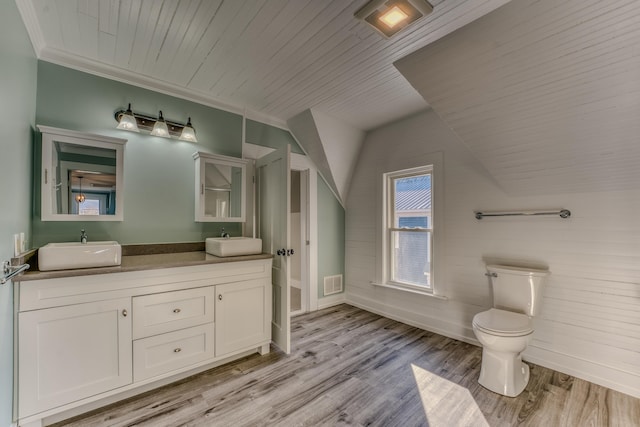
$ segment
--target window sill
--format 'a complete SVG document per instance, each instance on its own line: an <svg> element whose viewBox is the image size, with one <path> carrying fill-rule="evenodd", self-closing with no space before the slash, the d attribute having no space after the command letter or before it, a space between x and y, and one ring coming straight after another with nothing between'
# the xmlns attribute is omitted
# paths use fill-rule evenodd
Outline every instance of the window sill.
<svg viewBox="0 0 640 427"><path fill-rule="evenodd" d="M381 287L388 288L421 295L434 298L441 300L448 300L447 296L437 295L430 291L411 288L396 284L392 283L380 283L371 281L370 284Z"/></svg>

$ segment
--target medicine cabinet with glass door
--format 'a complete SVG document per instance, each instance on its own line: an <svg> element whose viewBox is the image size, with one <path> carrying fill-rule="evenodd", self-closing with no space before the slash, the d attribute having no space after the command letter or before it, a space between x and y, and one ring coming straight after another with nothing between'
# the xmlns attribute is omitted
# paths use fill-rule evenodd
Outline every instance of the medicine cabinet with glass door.
<svg viewBox="0 0 640 427"><path fill-rule="evenodd" d="M123 221L123 164L125 139L104 136L38 125L38 128L42 134L41 203L41 221Z"/></svg>
<svg viewBox="0 0 640 427"><path fill-rule="evenodd" d="M245 222L247 183L247 167L249 161L237 158L198 152L193 154L195 161L195 222Z"/></svg>

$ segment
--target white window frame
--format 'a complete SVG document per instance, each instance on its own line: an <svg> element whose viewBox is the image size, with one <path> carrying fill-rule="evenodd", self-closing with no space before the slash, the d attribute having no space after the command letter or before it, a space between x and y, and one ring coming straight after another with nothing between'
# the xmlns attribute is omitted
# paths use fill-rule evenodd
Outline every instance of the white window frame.
<svg viewBox="0 0 640 427"><path fill-rule="evenodd" d="M424 154L414 154L409 157L396 158L377 169L377 212L376 265L376 278L370 282L373 286L397 290L447 300L444 278L444 267L441 263L445 260L444 247L444 179L443 172L444 156L442 152L433 152ZM431 177L432 205L431 209L432 221L430 225L432 230L431 243L431 288L401 284L390 281L390 239L387 227L389 219L387 177L391 175L423 170L424 167L431 167Z"/></svg>
<svg viewBox="0 0 640 427"><path fill-rule="evenodd" d="M431 213L431 217L427 228L416 229L412 229L395 226L394 222L395 216L395 208L396 194L394 186L394 182L399 179L425 175L429 175L433 186L433 164L420 167L384 173L385 187L385 231L387 243L385 249L386 278L386 282L391 285L417 291L428 293L433 293L433 208ZM429 286L425 286L407 283L394 280L394 259L393 255L395 239L393 238L395 232L431 233L431 238L429 244L429 253L431 256L429 260ZM433 196L433 188L431 190Z"/></svg>

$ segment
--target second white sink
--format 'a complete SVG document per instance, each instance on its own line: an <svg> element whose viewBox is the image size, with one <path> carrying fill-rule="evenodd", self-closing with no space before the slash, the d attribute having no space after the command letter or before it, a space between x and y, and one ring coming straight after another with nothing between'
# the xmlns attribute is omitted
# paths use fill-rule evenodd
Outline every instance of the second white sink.
<svg viewBox="0 0 640 427"><path fill-rule="evenodd" d="M121 265L121 245L114 241L98 241L85 243L76 242L56 243L50 243L38 249L38 270L45 271L98 267L113 266Z"/></svg>
<svg viewBox="0 0 640 427"><path fill-rule="evenodd" d="M213 255L221 257L258 254L262 253L262 240L260 239L247 237L238 237L224 238L206 238L206 252Z"/></svg>

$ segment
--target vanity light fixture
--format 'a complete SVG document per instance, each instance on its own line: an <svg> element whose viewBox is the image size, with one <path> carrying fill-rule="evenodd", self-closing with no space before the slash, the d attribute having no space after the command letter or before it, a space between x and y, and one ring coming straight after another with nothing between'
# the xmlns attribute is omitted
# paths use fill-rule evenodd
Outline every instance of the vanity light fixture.
<svg viewBox="0 0 640 427"><path fill-rule="evenodd" d="M139 130L136 119L131 109L131 103L128 104L128 109L121 115L117 129L128 130L128 131L139 132Z"/></svg>
<svg viewBox="0 0 640 427"><path fill-rule="evenodd" d="M189 116L187 124L185 125L179 138L179 140L182 140L192 142L197 142L196 136L195 134L195 130L192 125L190 117Z"/></svg>
<svg viewBox="0 0 640 427"><path fill-rule="evenodd" d="M387 39L397 33L419 19L429 14L433 11L433 6L426 0L371 0L354 14L355 17L364 21L373 27Z"/></svg>
<svg viewBox="0 0 640 427"><path fill-rule="evenodd" d="M161 109L159 112L159 116L153 127L152 132L151 130L151 135L168 138L170 137L168 128L163 116Z"/></svg>
<svg viewBox="0 0 640 427"><path fill-rule="evenodd" d="M185 141L193 142L197 142L194 128L189 117L188 122L184 124L164 119L162 112L161 110L158 117L149 116L144 114L136 113L131 110L131 105L130 103L127 110L122 109L115 112L114 116L116 121L118 122L117 129L126 130L136 132L144 131L148 132L152 135L167 138L174 138Z"/></svg>

